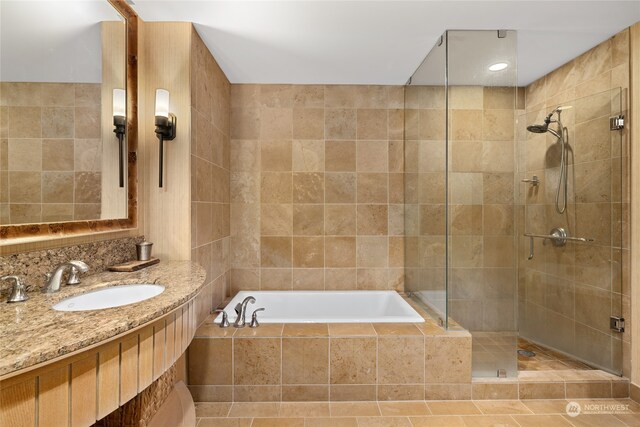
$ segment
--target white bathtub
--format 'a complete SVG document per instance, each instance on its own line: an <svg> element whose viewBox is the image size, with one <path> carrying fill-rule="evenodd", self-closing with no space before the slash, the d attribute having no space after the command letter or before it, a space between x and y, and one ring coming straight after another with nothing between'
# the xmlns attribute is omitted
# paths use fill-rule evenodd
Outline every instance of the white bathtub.
<svg viewBox="0 0 640 427"><path fill-rule="evenodd" d="M248 296L253 296L256 300L255 304L247 304L246 320L248 324L255 309L264 307L266 311L258 312L259 323L383 323L424 322L423 318L395 291L240 291L223 310L228 314L229 320L232 324L236 317L235 306ZM221 318L219 314L214 323L219 323Z"/></svg>

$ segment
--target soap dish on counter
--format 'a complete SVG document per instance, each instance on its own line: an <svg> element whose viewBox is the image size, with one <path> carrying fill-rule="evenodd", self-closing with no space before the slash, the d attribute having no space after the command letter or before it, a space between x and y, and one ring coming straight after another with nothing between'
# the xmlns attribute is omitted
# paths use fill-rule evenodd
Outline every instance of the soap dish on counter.
<svg viewBox="0 0 640 427"><path fill-rule="evenodd" d="M151 258L148 260L141 261L137 260L127 262L109 267L109 271L120 272L132 272L137 271L142 269L159 263L161 261L157 258Z"/></svg>

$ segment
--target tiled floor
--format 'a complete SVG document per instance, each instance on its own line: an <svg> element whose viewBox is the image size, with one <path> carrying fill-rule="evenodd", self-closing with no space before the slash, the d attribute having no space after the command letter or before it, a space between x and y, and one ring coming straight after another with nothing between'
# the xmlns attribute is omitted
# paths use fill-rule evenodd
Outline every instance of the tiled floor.
<svg viewBox="0 0 640 427"><path fill-rule="evenodd" d="M522 355L518 355L518 369L530 371L533 370L555 370L578 369L586 370L595 369L588 365L572 358L568 356L530 342L522 338L518 338L518 349L529 350L535 353L535 357L527 357Z"/></svg>
<svg viewBox="0 0 640 427"><path fill-rule="evenodd" d="M640 404L627 400L576 400L580 405L581 413L574 417L568 416L566 411L568 400L545 400L455 401L367 402L243 403L196 403L197 427L415 427L478 427L501 426L527 427L582 426L609 427L640 426Z"/></svg>

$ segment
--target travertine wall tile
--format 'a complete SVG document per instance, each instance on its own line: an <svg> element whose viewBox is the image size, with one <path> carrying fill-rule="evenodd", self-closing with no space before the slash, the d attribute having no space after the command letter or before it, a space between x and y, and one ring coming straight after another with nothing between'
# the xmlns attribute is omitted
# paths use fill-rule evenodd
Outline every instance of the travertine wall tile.
<svg viewBox="0 0 640 427"><path fill-rule="evenodd" d="M516 88L510 87L453 86L448 91L449 143L445 142L447 116L444 87L408 86L406 90L405 111L404 187L405 191L404 218L404 251L406 274L405 289L415 291L433 291L435 296L445 290L445 260L449 261L450 317L469 330L515 330L515 304L506 304L495 312L491 309L498 300L491 287L484 284L485 271L498 267L515 272L515 169L515 134ZM398 212L391 204L389 212L389 225L397 224ZM513 296L516 283L513 275L508 285ZM398 228L389 228L389 234L397 234Z"/></svg>
<svg viewBox="0 0 640 427"><path fill-rule="evenodd" d="M16 224L33 222L68 221L100 218L102 153L100 135L101 130L100 107L101 99L100 84L46 83L22 83L2 82L3 105L0 117L2 132L4 150L1 154L0 171L3 183L8 188L2 190L0 223ZM45 173L45 171L64 171L69 173Z"/></svg>
<svg viewBox="0 0 640 427"><path fill-rule="evenodd" d="M207 322L198 329L189 354L190 387L197 401L269 402L274 401L366 401L442 399L471 399L471 336L464 332L445 332L428 316L425 323L418 326L410 323L388 324L268 324L256 329L221 329ZM306 283L306 276L349 270L350 269L294 269L294 282ZM285 275L292 270L271 268L263 270L262 275ZM212 357L220 362L216 370L211 368ZM384 410L392 411L391 406L384 406ZM426 312L416 308L424 317Z"/></svg>
<svg viewBox="0 0 640 427"><path fill-rule="evenodd" d="M327 385L329 376L329 338L283 338L282 347L282 365L287 367L282 371L282 384Z"/></svg>
<svg viewBox="0 0 640 427"><path fill-rule="evenodd" d="M558 248L535 247L541 258L521 265L519 270L520 330L522 335L535 341L628 376L630 355L624 344L630 342L630 334L613 334L605 323L610 315L628 315L624 302L630 296L629 277L619 273L621 259L629 250L629 212L618 202L629 197L629 142L627 134L609 131L608 117L624 113L628 107L618 94L618 87L624 92L629 88L628 62L629 58L628 29L616 35L529 85L526 89L526 113L518 117L518 160L523 178L538 175L542 180L542 187L536 192L529 191L518 199L526 204L527 227L534 232L548 233L552 226L563 226L573 236L594 238L595 242L584 245L568 245ZM528 133L524 129L526 124L537 123L558 105L571 105L573 109L562 112L563 125L567 127L572 156L569 174L569 201L566 215L559 215L554 208L559 154L554 139ZM533 387L520 388L520 397L535 397L539 391ZM520 240L519 258L523 259L528 243ZM567 397L580 395L579 387L574 393L567 384Z"/></svg>
<svg viewBox="0 0 640 427"><path fill-rule="evenodd" d="M377 380L376 367L376 338L332 338L330 349L330 384L376 384Z"/></svg>
<svg viewBox="0 0 640 427"><path fill-rule="evenodd" d="M234 384L241 385L273 385L280 384L281 370L281 356L282 354L280 338L263 338L259 339L251 338L245 339L233 339L234 349L233 348L234 361Z"/></svg>
<svg viewBox="0 0 640 427"><path fill-rule="evenodd" d="M192 181L196 184L191 193L192 219L192 251L196 261L207 270L207 283L212 289L208 311L222 303L230 291L232 277L240 277L250 282L251 278L250 270L235 270L235 276L230 273L233 260L241 260L244 267L250 268L259 266L259 243L248 237L241 239L231 252L230 240L240 226L259 235L259 194L252 188L252 184L260 180L258 165L261 157L261 147L258 141L247 140L235 145L230 144L231 131L230 124L234 119L231 103L231 85L194 29L191 38L191 76L192 94L191 165ZM282 149L280 141L274 140L265 147L265 156L271 158L271 166L276 170L281 162L286 163L286 159L280 160L277 156ZM230 384L232 360L228 360L227 372L224 381L206 381L193 384L220 385ZM280 218L284 218L276 227L286 227L286 218L292 218L285 210ZM242 95L252 100L252 93L249 87ZM235 176L230 173L231 164L236 168ZM239 222L231 223L232 214ZM254 205L258 211L245 209ZM225 348L223 352L232 348Z"/></svg>
<svg viewBox="0 0 640 427"><path fill-rule="evenodd" d="M237 85L231 87L231 145L230 198L233 204L231 211L231 262L236 272L232 277L232 289L403 289L404 276L399 259L403 256L396 246L391 253L388 236L402 236L404 232L404 195L404 88L399 86ZM378 246L356 244L361 236L376 236Z"/></svg>

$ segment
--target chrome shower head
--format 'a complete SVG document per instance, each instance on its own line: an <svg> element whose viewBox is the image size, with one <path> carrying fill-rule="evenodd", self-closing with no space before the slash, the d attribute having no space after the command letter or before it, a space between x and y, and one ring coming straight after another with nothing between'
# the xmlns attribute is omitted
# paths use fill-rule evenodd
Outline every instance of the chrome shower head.
<svg viewBox="0 0 640 427"><path fill-rule="evenodd" d="M527 127L527 131L534 133L543 134L548 132L555 136L556 138L560 139L562 138L560 134L556 131L553 129L549 128L549 121L548 123L546 119L544 124L536 124L528 126Z"/></svg>
<svg viewBox="0 0 640 427"><path fill-rule="evenodd" d="M558 115L558 122L560 119L560 113L565 110L572 108L571 106L559 106L550 113L545 117L543 124L535 124L526 127L529 132L541 134L549 132L549 133L553 134L556 138L561 139L561 135L556 131L552 129L549 129L549 124L552 123L552 116L557 113ZM557 122L555 119L553 122Z"/></svg>
<svg viewBox="0 0 640 427"><path fill-rule="evenodd" d="M527 125L527 129L529 132L536 133L540 134L545 133L548 131L548 123L545 122L544 124L536 124L528 126Z"/></svg>

